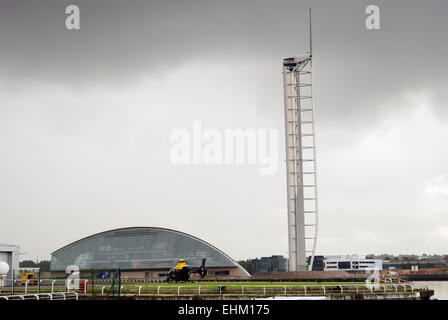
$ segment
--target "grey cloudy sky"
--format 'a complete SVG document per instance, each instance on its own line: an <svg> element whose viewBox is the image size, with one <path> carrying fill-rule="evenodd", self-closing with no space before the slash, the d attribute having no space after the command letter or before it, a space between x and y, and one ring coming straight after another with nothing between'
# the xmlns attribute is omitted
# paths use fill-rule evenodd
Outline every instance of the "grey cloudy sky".
<svg viewBox="0 0 448 320"><path fill-rule="evenodd" d="M448 253L448 113L447 109L448 45L446 40L448 3L444 1L375 0L365 1L266 1L257 0L235 1L190 0L176 1L2 1L0 9L0 242L19 244L26 253L22 258L49 258L51 252L68 243L96 232L127 226L160 226L191 233L217 246L236 259L287 253L286 192L283 135L279 143L280 167L276 175L260 176L255 165L175 165L170 162L170 133L177 128L191 129L194 120L201 120L204 127L222 130L228 128L283 129L283 99L281 60L286 57L305 54L307 50L307 15L310 5L313 11L315 82L321 222L318 253L329 254L359 253ZM81 30L69 31L65 29L65 7L77 3L81 14ZM365 9L368 4L378 5L381 11L381 30L367 30Z"/></svg>

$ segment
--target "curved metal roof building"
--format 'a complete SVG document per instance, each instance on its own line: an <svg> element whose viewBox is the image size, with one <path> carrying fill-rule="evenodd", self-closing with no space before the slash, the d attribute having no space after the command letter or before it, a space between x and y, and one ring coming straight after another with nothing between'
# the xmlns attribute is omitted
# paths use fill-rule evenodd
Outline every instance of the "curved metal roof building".
<svg viewBox="0 0 448 320"><path fill-rule="evenodd" d="M239 274L249 275L241 266L227 255L212 245L196 237L176 230L154 227L132 227L111 230L92 235L69 244L52 253L50 271L64 271L68 265L76 265L81 270L112 270L118 268L125 270L162 270L171 268L179 258L184 258L191 266L199 266L203 258L207 258L207 267L238 269Z"/></svg>

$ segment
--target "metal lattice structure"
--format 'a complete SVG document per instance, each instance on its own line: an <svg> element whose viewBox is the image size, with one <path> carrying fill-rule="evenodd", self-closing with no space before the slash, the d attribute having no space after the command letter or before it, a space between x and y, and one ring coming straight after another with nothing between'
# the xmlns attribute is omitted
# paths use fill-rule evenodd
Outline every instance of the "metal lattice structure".
<svg viewBox="0 0 448 320"><path fill-rule="evenodd" d="M312 55L307 57L289 58L283 60L283 69L285 104L285 127L287 182L288 210L289 265L290 271L307 270L307 255L310 256L308 267L311 271L315 254L318 231L317 175L316 160L316 148L314 118L313 84L312 65Z"/></svg>
<svg viewBox="0 0 448 320"><path fill-rule="evenodd" d="M289 271L311 270L313 265L318 234L318 205L316 151L313 86L312 46L311 37L311 8L310 11L310 56L287 58L283 60L283 69L285 120L286 161L287 179L288 215L289 265ZM306 256L310 257L308 261Z"/></svg>

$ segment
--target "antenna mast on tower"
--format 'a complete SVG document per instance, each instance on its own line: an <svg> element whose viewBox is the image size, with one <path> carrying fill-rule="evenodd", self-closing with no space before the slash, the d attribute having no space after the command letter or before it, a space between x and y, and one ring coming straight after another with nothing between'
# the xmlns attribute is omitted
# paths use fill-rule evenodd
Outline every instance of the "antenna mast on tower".
<svg viewBox="0 0 448 320"><path fill-rule="evenodd" d="M311 8L309 8L309 39L310 49L309 54L311 58L312 56L312 23Z"/></svg>

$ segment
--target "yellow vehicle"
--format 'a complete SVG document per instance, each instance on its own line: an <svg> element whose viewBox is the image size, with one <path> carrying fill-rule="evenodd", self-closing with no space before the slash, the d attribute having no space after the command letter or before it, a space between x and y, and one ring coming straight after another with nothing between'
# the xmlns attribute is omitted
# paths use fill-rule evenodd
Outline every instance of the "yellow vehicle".
<svg viewBox="0 0 448 320"><path fill-rule="evenodd" d="M198 273L202 280L207 274L207 270L205 264L207 259L203 258L200 267L190 267L184 259L179 259L177 265L170 270L168 276L166 280L168 282L175 282L188 281L191 273Z"/></svg>
<svg viewBox="0 0 448 320"><path fill-rule="evenodd" d="M181 270L185 267L189 267L185 261L184 259L180 259L179 258L178 263L175 267L172 268L176 270Z"/></svg>
<svg viewBox="0 0 448 320"><path fill-rule="evenodd" d="M22 285L25 285L28 280L28 285L37 285L38 283L38 281L36 275L39 271L39 268L20 268L19 271L21 282Z"/></svg>

